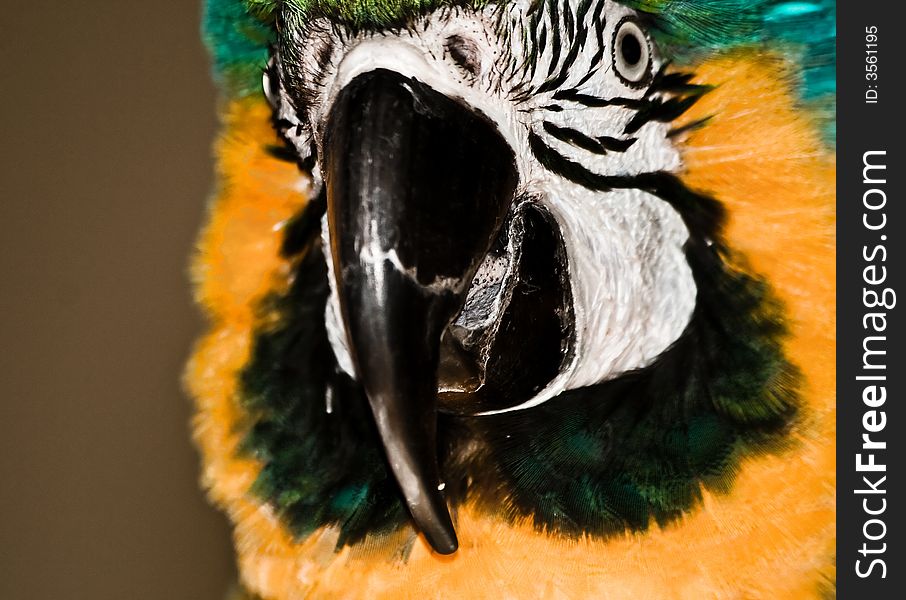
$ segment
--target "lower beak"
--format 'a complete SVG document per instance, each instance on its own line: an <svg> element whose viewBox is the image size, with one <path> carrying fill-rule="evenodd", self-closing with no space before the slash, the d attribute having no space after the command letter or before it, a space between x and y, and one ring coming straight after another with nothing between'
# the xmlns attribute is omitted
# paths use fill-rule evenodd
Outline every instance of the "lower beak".
<svg viewBox="0 0 906 600"><path fill-rule="evenodd" d="M367 395L391 467L415 523L436 552L447 555L458 549L456 534L444 498L438 466L436 432L438 362L442 334L461 310L469 284L499 231L513 198L518 177L513 152L486 117L416 81L386 70L376 70L360 75L339 92L330 113L325 148L329 230L337 293L356 374Z"/></svg>

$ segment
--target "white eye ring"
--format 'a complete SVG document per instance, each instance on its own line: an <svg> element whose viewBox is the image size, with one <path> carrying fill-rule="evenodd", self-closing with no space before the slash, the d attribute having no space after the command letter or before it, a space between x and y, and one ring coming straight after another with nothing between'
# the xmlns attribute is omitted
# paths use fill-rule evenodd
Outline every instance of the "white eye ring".
<svg viewBox="0 0 906 600"><path fill-rule="evenodd" d="M647 35L632 18L626 16L617 26L613 37L612 52L615 71L624 83L633 87L640 87L646 83L651 74L651 50Z"/></svg>

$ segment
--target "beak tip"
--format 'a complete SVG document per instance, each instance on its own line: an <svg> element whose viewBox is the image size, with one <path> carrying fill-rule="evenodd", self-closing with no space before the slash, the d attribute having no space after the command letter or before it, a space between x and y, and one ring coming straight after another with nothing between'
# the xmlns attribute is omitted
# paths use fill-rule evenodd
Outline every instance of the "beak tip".
<svg viewBox="0 0 906 600"><path fill-rule="evenodd" d="M456 540L453 540L448 546L444 546L435 548L435 550L438 554L445 555L451 555L455 553L458 548L458 544Z"/></svg>
<svg viewBox="0 0 906 600"><path fill-rule="evenodd" d="M442 555L450 555L454 553L458 550L458 540L452 525L448 531L443 531L425 532L426 538L429 544L436 553Z"/></svg>
<svg viewBox="0 0 906 600"><path fill-rule="evenodd" d="M441 555L453 554L458 548L458 541L455 528L449 511L441 494L437 492L429 497L427 502L416 504L409 503L409 508L417 527L422 533L434 552Z"/></svg>

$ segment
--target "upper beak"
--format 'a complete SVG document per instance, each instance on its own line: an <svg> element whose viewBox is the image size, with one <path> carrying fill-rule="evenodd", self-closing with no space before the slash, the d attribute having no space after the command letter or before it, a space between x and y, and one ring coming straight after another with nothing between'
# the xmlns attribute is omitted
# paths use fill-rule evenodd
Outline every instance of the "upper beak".
<svg viewBox="0 0 906 600"><path fill-rule="evenodd" d="M330 111L324 146L330 240L340 308L356 374L367 395L391 467L414 521L435 551L446 555L458 549L456 534L444 498L438 466L436 435L439 352L442 334L461 310L469 284L500 228L512 202L518 179L513 152L486 117L414 80L384 69L361 74L340 91Z"/></svg>

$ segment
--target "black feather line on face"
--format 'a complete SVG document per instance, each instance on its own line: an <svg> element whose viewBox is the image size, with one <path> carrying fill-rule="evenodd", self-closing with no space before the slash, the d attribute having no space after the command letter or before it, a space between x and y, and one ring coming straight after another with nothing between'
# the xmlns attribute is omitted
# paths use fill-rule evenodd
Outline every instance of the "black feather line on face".
<svg viewBox="0 0 906 600"><path fill-rule="evenodd" d="M558 126L552 123L545 121L543 125L544 130L553 137L561 141L572 144L593 153L603 155L609 151L618 152L625 152L637 140L633 138L623 140L606 136L602 136L593 138L576 130L566 127Z"/></svg>
<svg viewBox="0 0 906 600"><path fill-rule="evenodd" d="M690 73L667 73L669 64L665 64L656 73L642 98L615 97L603 98L581 92L579 88L591 73L584 78L575 88L559 90L552 95L555 100L575 103L589 108L616 107L626 108L636 112L624 127L624 134L633 134L650 122L670 122L685 114L701 97L713 88L709 86L689 83L694 75ZM667 133L668 138L701 125L704 121L700 120L691 124L676 128Z"/></svg>
<svg viewBox="0 0 906 600"><path fill-rule="evenodd" d="M587 37L587 27L584 22L584 17L590 6L590 0L583 0L577 11L577 17L578 25L576 30L572 30L573 19L571 11L567 8L563 13L566 18L568 38L572 40L571 46L561 65L557 76L548 80L538 88L537 93L546 92L558 88L563 85L569 76L577 58L584 47Z"/></svg>
<svg viewBox="0 0 906 600"><path fill-rule="evenodd" d="M593 153L602 155L607 153L606 149L599 141L576 130L566 127L561 127L549 122L545 121L542 126L546 132L558 140L569 143Z"/></svg>
<svg viewBox="0 0 906 600"><path fill-rule="evenodd" d="M651 121L668 122L675 120L691 108L698 101L698 96L688 96L684 97L676 97L663 100L654 101L645 106L641 107L638 111L624 128L624 133L629 134L635 133L643 126Z"/></svg>
<svg viewBox="0 0 906 600"><path fill-rule="evenodd" d="M548 4L551 24L551 31L552 35L551 44L552 52L547 75L549 79L553 74L559 62L561 48L560 37L560 21L558 5L559 0L549 0Z"/></svg>
<svg viewBox="0 0 906 600"><path fill-rule="evenodd" d="M586 83L593 75L599 71L605 54L606 46L604 34L604 30L606 26L606 21L603 15L603 9L606 3L602 1L599 1L592 16L592 21L595 31L594 38L597 44L597 48L590 61L588 73L577 83L576 87L580 87Z"/></svg>
<svg viewBox="0 0 906 600"><path fill-rule="evenodd" d="M600 136L595 139L607 150L617 152L624 152L630 148L637 140L636 138L620 139L607 136Z"/></svg>
<svg viewBox="0 0 906 600"><path fill-rule="evenodd" d="M691 235L703 239L715 239L724 218L724 212L720 203L708 196L693 191L686 187L676 175L666 172L656 172L633 175L602 175L594 173L579 164L563 156L545 144L537 134L529 133L529 144L532 152L546 169L588 189L601 192L606 192L618 189L639 189L650 193L668 202L682 217Z"/></svg>
<svg viewBox="0 0 906 600"><path fill-rule="evenodd" d="M553 95L553 99L558 100L571 101L587 107L593 108L615 106L628 108L636 110L642 110L650 107L652 101L644 99L638 99L622 97L604 98L599 97L582 93L575 89L569 89L567 90L560 90Z"/></svg>

